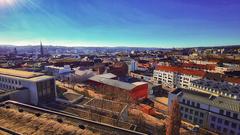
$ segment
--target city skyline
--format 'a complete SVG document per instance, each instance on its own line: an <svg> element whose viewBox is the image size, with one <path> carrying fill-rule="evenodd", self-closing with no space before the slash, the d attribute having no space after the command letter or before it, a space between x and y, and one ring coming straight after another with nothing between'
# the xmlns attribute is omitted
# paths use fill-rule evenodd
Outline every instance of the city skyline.
<svg viewBox="0 0 240 135"><path fill-rule="evenodd" d="M233 0L192 1L188 0L181 1L175 0L171 1L143 0L140 2L136 0L129 1L125 0L120 1L106 0L100 2L96 0L81 0L77 1L67 0L60 1L62 2L42 0L0 0L0 45L6 44L11 45L35 45L39 44L40 40L45 44L50 45L73 46L97 46L116 47L120 46L137 47L160 47L164 48L179 47L187 47L233 45L240 44L239 34L240 18L238 14L240 11L240 2Z"/></svg>

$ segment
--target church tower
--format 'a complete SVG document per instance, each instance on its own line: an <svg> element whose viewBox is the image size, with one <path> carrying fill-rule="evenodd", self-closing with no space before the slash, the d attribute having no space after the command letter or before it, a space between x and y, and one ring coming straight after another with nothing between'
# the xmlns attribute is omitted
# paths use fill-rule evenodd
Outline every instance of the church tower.
<svg viewBox="0 0 240 135"><path fill-rule="evenodd" d="M44 52L42 42L40 40L40 50L41 56L44 56Z"/></svg>

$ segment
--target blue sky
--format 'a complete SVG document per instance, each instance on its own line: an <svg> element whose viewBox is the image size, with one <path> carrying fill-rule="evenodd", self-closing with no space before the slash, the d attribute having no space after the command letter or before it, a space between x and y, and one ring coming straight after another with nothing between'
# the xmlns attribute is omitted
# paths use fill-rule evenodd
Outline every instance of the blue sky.
<svg viewBox="0 0 240 135"><path fill-rule="evenodd" d="M146 47L183 47L206 46L225 45L240 44L240 0L0 0L0 44L13 44L18 45L39 44L40 39L45 44L72 46L123 46Z"/></svg>

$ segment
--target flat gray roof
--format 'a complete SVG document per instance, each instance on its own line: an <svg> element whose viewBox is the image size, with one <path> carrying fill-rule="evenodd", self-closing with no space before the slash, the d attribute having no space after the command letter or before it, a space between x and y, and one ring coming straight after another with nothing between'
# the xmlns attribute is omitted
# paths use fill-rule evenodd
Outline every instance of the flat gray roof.
<svg viewBox="0 0 240 135"><path fill-rule="evenodd" d="M35 82L46 80L54 78L53 76L49 76L43 74L45 73L40 73L32 72L17 70L12 69L8 69L0 68L0 75L12 78L27 80Z"/></svg>
<svg viewBox="0 0 240 135"><path fill-rule="evenodd" d="M0 68L0 75L4 75L16 77L23 78L27 79L40 76L45 75L42 73L38 73L25 71L10 69Z"/></svg>

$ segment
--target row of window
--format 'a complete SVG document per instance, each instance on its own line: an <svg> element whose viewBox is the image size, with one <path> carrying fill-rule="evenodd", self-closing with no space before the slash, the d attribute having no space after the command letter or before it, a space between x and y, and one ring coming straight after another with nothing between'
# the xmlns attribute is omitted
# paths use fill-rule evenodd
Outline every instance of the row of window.
<svg viewBox="0 0 240 135"><path fill-rule="evenodd" d="M214 129L221 133L234 135L238 134L236 135L240 135L240 128L239 130L235 129L232 128L232 129L225 127L220 126L222 125L218 125L214 123L211 123L210 126L211 129Z"/></svg>
<svg viewBox="0 0 240 135"><path fill-rule="evenodd" d="M7 89L9 90L18 89L14 86L0 83L0 88L3 89Z"/></svg>
<svg viewBox="0 0 240 135"><path fill-rule="evenodd" d="M198 116L202 117L205 115L201 112L195 111L193 109L185 108L184 110L184 107L179 108L182 110L180 111L183 111L187 113L194 114L196 116L200 115Z"/></svg>
<svg viewBox="0 0 240 135"><path fill-rule="evenodd" d="M9 83L19 85L21 85L21 81L13 79L6 78L4 77L0 77L0 82L5 83Z"/></svg>
<svg viewBox="0 0 240 135"><path fill-rule="evenodd" d="M182 102L184 104L188 104L186 105L192 106L198 108L200 108L200 103L195 103L193 100L192 102L189 100L187 100L183 99Z"/></svg>
<svg viewBox="0 0 240 135"><path fill-rule="evenodd" d="M214 116L211 117L211 122L215 122L215 123L227 126L229 126L234 129L238 128L237 127L237 123L228 121L229 120L223 120L222 118L218 118ZM239 131L240 129L240 123L239 125Z"/></svg>
<svg viewBox="0 0 240 135"><path fill-rule="evenodd" d="M224 115L228 117L231 117L235 119L238 119L238 113L233 113L229 111L227 111L220 109L219 112L220 115Z"/></svg>
<svg viewBox="0 0 240 135"><path fill-rule="evenodd" d="M201 125L203 124L203 119L196 117L195 117L191 115L181 113L181 117L190 121L193 121L193 123Z"/></svg>
<svg viewBox="0 0 240 135"><path fill-rule="evenodd" d="M193 116L198 116L202 118L204 117L204 113L197 111L192 110L194 109L185 108L181 106L180 110L183 112L190 114L194 115L193 114L195 115Z"/></svg>

